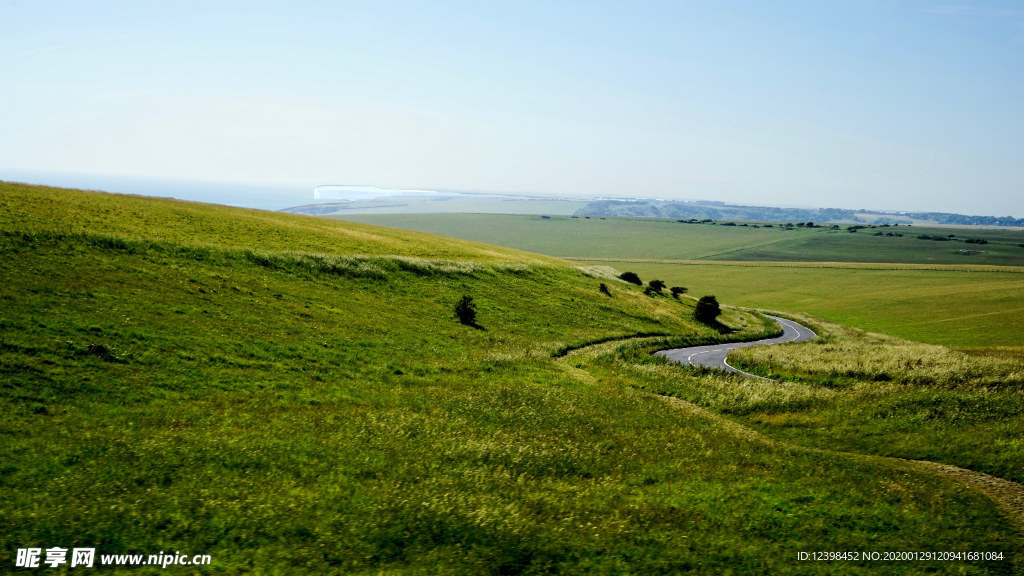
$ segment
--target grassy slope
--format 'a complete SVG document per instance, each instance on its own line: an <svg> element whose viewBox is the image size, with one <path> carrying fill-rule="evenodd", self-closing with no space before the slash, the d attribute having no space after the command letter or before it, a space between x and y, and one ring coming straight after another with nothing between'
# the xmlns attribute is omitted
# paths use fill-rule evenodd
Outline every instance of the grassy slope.
<svg viewBox="0 0 1024 576"><path fill-rule="evenodd" d="M665 370L660 381L647 389L687 399L709 409L726 414L781 441L827 449L949 463L1024 483L1024 362L1011 358L979 358L938 346L916 343L799 317L800 321L813 325L820 338L797 345L743 348L730 354L730 363L746 371L786 383L735 377L726 378L698 370Z"/></svg>
<svg viewBox="0 0 1024 576"><path fill-rule="evenodd" d="M65 233L100 233L112 236L227 248L338 254L391 255L484 261L510 261L541 264L556 263L555 259L511 249L412 232L397 232L377 227L273 212L259 211L138 196L113 195L104 193L76 194L56 188L0 183L0 224L7 230L46 230Z"/></svg>
<svg viewBox="0 0 1024 576"><path fill-rule="evenodd" d="M433 215L365 216L361 220L430 231L570 257L607 258L599 263L639 273L643 279L659 278L671 285L687 286L693 294L715 294L723 301L752 307L808 313L839 323L930 343L969 348L1020 347L1020 326L1024 321L1024 268L1024 249L1016 245L1024 240L1024 231L992 230L878 228L905 234L903 238L875 237L872 230L834 233L823 230L784 230L685 224L667 220L573 218L477 215ZM990 238L990 244L983 245L917 240L920 233ZM864 269L862 262L905 262L928 265L929 269ZM698 258L714 254L711 258L755 260L748 264L736 261L717 266L711 259L698 262L640 262L636 259L674 260ZM826 268L784 266L786 260L799 262L822 261L833 263ZM961 249L986 250L986 255L964 257L955 253ZM1013 265L996 268L989 264ZM975 265L985 273L971 270Z"/></svg>
<svg viewBox="0 0 1024 576"><path fill-rule="evenodd" d="M643 278L661 278L669 284L686 286L695 294L712 293L723 301L757 308L803 312L843 324L929 343L964 348L1021 347L1020 327L1024 321L1024 277L1019 268L976 272L954 268L914 269L866 269L854 266L802 267L759 263L747 265L723 265L686 263L646 263L607 261L602 264L637 272Z"/></svg>
<svg viewBox="0 0 1024 576"><path fill-rule="evenodd" d="M597 280L543 257L406 233L312 219L127 197L0 185L0 330L0 404L3 408L0 508L4 523L0 565L9 566L16 547L96 546L101 553L176 551L212 554L216 572L376 573L380 570L475 573L673 573L685 570L748 573L851 573L877 570L878 566L797 563L798 550L1001 550L1020 557L1019 535L987 500L946 481L873 462L776 447L733 433L708 414L680 411L630 386L645 374L644 364L622 364L601 356L591 364L552 359L551 353L568 345L643 332L662 332L697 341L715 335L685 319L693 304L646 296L611 280L612 299L598 293ZM464 293L478 301L483 331L459 325L451 317L451 306ZM1008 573L1020 565L1014 562L956 565L973 573ZM886 565L893 571L920 571L924 565Z"/></svg>
<svg viewBox="0 0 1024 576"><path fill-rule="evenodd" d="M938 346L915 343L834 325L818 323L819 331L828 335L806 345L770 348L758 347L739 350L730 356L735 364L755 373L795 381L781 394L774 394L760 383L748 382L741 387L734 381L729 384L735 387L714 402L719 410L742 416L743 421L758 425L773 437L828 448L953 463L1024 483L1024 361L1000 358L977 358Z"/></svg>

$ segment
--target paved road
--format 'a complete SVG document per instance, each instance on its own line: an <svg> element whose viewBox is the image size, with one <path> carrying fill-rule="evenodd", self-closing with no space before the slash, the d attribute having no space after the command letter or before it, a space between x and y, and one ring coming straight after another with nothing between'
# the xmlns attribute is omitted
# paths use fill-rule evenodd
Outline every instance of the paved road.
<svg viewBox="0 0 1024 576"><path fill-rule="evenodd" d="M726 362L727 353L736 348L759 345L768 345L789 342L799 342L808 340L817 336L813 331L793 321L775 316L765 315L778 322L783 329L783 334L778 337L747 342L740 342L664 350L655 353L679 363L712 368L754 377L759 377L736 369Z"/></svg>

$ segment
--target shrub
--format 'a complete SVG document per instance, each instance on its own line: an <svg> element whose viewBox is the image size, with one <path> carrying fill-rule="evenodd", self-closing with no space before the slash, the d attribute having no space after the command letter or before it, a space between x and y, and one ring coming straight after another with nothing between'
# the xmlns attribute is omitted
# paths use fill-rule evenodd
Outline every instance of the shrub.
<svg viewBox="0 0 1024 576"><path fill-rule="evenodd" d="M600 292L606 295L611 296L611 294L606 284L605 283L601 283L599 288Z"/></svg>
<svg viewBox="0 0 1024 576"><path fill-rule="evenodd" d="M643 284L641 280L637 274L633 272L628 271L620 274L618 278L626 282L634 284L639 286Z"/></svg>
<svg viewBox="0 0 1024 576"><path fill-rule="evenodd" d="M465 325L474 326L476 325L476 307L473 301L472 297L464 295L460 301L454 308L455 314L461 323Z"/></svg>
<svg viewBox="0 0 1024 576"><path fill-rule="evenodd" d="M654 292L659 293L663 290L666 286L665 282L658 280L651 280L648 285L649 289Z"/></svg>
<svg viewBox="0 0 1024 576"><path fill-rule="evenodd" d="M685 287L674 286L669 289L671 293L674 298L678 299L680 294L684 294L689 290Z"/></svg>
<svg viewBox="0 0 1024 576"><path fill-rule="evenodd" d="M721 314L720 306L715 296L711 295L705 295L700 298L694 310L694 318L698 321L705 324L711 324L715 322L717 317Z"/></svg>

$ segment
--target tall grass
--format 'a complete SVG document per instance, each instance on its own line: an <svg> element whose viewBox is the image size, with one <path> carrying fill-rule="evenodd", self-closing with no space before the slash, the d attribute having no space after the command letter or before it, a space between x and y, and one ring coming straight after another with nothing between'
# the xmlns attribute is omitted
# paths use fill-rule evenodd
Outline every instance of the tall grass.
<svg viewBox="0 0 1024 576"><path fill-rule="evenodd" d="M789 378L800 377L833 385L867 381L940 386L946 388L982 389L995 387L1018 388L1024 385L1024 360L978 357L945 347L919 343L833 324L826 324L827 336L801 346L759 347L739 349L729 355L736 365L769 377L783 375Z"/></svg>
<svg viewBox="0 0 1024 576"><path fill-rule="evenodd" d="M731 415L771 436L802 445L906 458L932 460L982 471L1019 482L1024 480L1024 373L1020 360L972 356L947 348L916 343L818 321L816 327L822 337L805 343L738 349L729 354L732 365L777 380L769 381L723 376L694 369L662 368L664 381L650 391L681 397L723 414Z"/></svg>

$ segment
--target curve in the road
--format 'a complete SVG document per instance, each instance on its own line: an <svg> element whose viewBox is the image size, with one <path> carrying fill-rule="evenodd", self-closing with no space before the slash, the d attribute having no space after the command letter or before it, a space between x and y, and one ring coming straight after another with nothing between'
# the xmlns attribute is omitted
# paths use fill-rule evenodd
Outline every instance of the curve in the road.
<svg viewBox="0 0 1024 576"><path fill-rule="evenodd" d="M808 328L790 320L770 315L765 315L776 321L783 328L783 334L777 337L753 341L729 343L664 350L654 353L679 363L716 369L757 378L761 377L738 370L729 365L726 360L728 354L732 349L751 346L779 344L789 342L801 342L816 337L815 333Z"/></svg>

